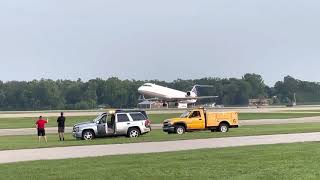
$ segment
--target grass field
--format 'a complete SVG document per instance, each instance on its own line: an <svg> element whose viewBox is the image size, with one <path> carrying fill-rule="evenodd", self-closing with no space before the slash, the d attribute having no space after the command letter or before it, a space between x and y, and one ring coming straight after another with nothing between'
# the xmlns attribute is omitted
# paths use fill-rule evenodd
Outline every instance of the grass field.
<svg viewBox="0 0 320 180"><path fill-rule="evenodd" d="M195 132L187 133L183 135L179 135L173 134L169 135L165 133L160 130L155 130L151 132L136 139L131 139L124 137L118 137L100 138L90 141L86 141L76 140L69 134L68 134L65 142L58 141L57 135L48 135L48 144L43 143L38 144L36 135L14 136L6 136L0 137L0 150L36 148L52 147L75 146L87 145L108 144L134 143L139 142L166 141L192 139L219 138L222 137L250 136L255 135L284 134L289 133L320 132L320 123L307 123L305 124L299 124L277 125L250 126L243 126L237 129L231 129L231 131L227 133L212 132L208 131Z"/></svg>
<svg viewBox="0 0 320 180"><path fill-rule="evenodd" d="M0 129L4 129L23 128L30 128L34 127L34 124L37 119L35 118L0 118ZM77 117L67 117L66 125L67 127L71 127L75 124L81 122L89 121L93 120L97 116L81 116ZM174 117L178 117L181 115L179 114L150 114L149 117L152 121L152 123L159 123L166 119ZM56 125L56 118L51 117L47 126L48 127L55 127Z"/></svg>
<svg viewBox="0 0 320 180"><path fill-rule="evenodd" d="M240 113L239 115L239 119L242 120L268 119L285 119L294 118L309 117L320 116L320 113ZM0 129L26 128L30 128L35 126L34 125L36 118L0 118ZM157 124L161 123L166 119L180 116L180 114L179 114L173 113L175 114L150 114L149 117L153 124ZM67 117L66 126L71 127L75 124L81 122L92 120L96 117L94 116L82 116L80 117ZM51 117L49 123L46 127L55 127L56 125L56 118Z"/></svg>
<svg viewBox="0 0 320 180"><path fill-rule="evenodd" d="M35 118L0 118L0 129L4 129L23 128L30 128L34 127L34 125L37 119ZM92 120L96 117L92 116L83 116L79 117L68 117L66 122L66 126L72 126L76 123L78 122L82 122L90 120ZM48 127L54 127L57 125L56 118L49 118L49 122L47 126Z"/></svg>
<svg viewBox="0 0 320 180"><path fill-rule="evenodd" d="M269 180L286 179L290 180L295 179L312 179L316 180L320 178L319 166L320 154L320 143L298 143L294 144L268 145L215 149L208 149L176 152L134 155L110 156L91 158L61 160L39 161L9 164L0 165L0 175L6 179L62 179L93 179L97 180L110 179L137 179L141 180L148 179L173 179L219 179L256 180L254 179Z"/></svg>

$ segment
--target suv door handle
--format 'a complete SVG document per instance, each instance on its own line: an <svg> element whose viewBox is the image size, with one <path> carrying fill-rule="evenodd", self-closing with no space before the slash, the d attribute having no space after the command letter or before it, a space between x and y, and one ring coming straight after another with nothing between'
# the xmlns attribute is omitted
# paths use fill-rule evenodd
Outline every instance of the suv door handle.
<svg viewBox="0 0 320 180"><path fill-rule="evenodd" d="M127 125L130 125L132 123L127 123Z"/></svg>
<svg viewBox="0 0 320 180"><path fill-rule="evenodd" d="M198 119L201 120L203 119Z"/></svg>

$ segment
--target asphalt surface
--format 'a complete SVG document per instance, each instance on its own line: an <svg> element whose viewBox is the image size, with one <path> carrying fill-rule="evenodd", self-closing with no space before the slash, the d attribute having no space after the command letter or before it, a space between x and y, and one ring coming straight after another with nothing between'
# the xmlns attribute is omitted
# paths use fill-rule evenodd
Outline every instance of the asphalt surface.
<svg viewBox="0 0 320 180"><path fill-rule="evenodd" d="M243 125L247 126L254 125L262 125L281 124L290 124L309 123L316 122L320 123L320 117L305 117L303 118L281 119L270 119L250 120L241 120L240 122L240 126ZM34 128L22 128L20 129L0 129L0 136L5 136L24 135L35 135L36 133L36 129ZM49 127L51 128L46 128L46 133L49 134L53 134L57 133L57 128L55 127ZM163 125L159 124L153 124L151 129L161 129ZM72 133L72 127L66 127L65 133Z"/></svg>
<svg viewBox="0 0 320 180"><path fill-rule="evenodd" d="M239 121L240 123L240 125L264 125L281 124L291 124L308 123L315 123L320 122L320 116L316 116L314 117L306 117L298 118L280 119L267 119L249 120L243 120Z"/></svg>
<svg viewBox="0 0 320 180"><path fill-rule="evenodd" d="M320 106L313 105L311 106L297 106L293 107L277 106L269 106L257 108L258 107L234 107L208 108L207 107L208 111L223 112L230 111L234 111L242 113L247 112L247 113L251 112L258 113L279 112L283 112L290 111L290 113L312 113L320 111ZM7 118L30 117L38 117L41 115L47 117L58 117L61 111L65 112L65 116L95 116L104 112L110 111L107 109L99 109L97 110L72 110L74 111L67 110L63 110L41 111L0 111L0 118ZM156 109L146 110L149 114L178 113L182 113L187 109L170 108L172 109ZM313 110L315 112L310 112ZM303 111L307 110L307 112Z"/></svg>
<svg viewBox="0 0 320 180"><path fill-rule="evenodd" d="M67 159L74 158L95 157L102 156L115 155L134 154L153 153L168 152L199 149L212 148L219 148L232 147L256 145L278 144L291 143L320 141L320 133L300 133L298 134L288 134L274 135L252 136L238 137L218 138L208 139L188 140L176 141L156 142L136 143L126 144L104 145L81 146L65 147L34 149L13 150L5 151L1 151L0 156L0 164L7 163L42 160Z"/></svg>

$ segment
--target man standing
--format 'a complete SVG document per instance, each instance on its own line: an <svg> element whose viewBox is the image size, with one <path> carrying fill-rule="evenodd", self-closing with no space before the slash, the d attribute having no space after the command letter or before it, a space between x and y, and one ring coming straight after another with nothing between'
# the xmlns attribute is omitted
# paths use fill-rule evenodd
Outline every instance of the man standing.
<svg viewBox="0 0 320 180"><path fill-rule="evenodd" d="M64 141L65 124L65 119L64 114L65 113L61 112L61 116L57 119L58 127L58 132L60 140L61 141L63 140Z"/></svg>
<svg viewBox="0 0 320 180"><path fill-rule="evenodd" d="M41 138L42 136L47 144L47 139L45 131L45 124L47 124L49 120L48 121L48 117L47 120L44 120L42 116L40 116L38 120L35 124L36 127L38 132L38 140L40 144Z"/></svg>

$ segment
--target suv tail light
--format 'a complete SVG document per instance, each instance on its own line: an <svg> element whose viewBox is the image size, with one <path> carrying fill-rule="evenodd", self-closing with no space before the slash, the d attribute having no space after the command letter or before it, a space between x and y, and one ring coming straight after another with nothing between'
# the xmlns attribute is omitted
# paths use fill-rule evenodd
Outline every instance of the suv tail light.
<svg viewBox="0 0 320 180"><path fill-rule="evenodd" d="M145 123L146 128L147 127L151 125L151 121L150 120L146 120Z"/></svg>

